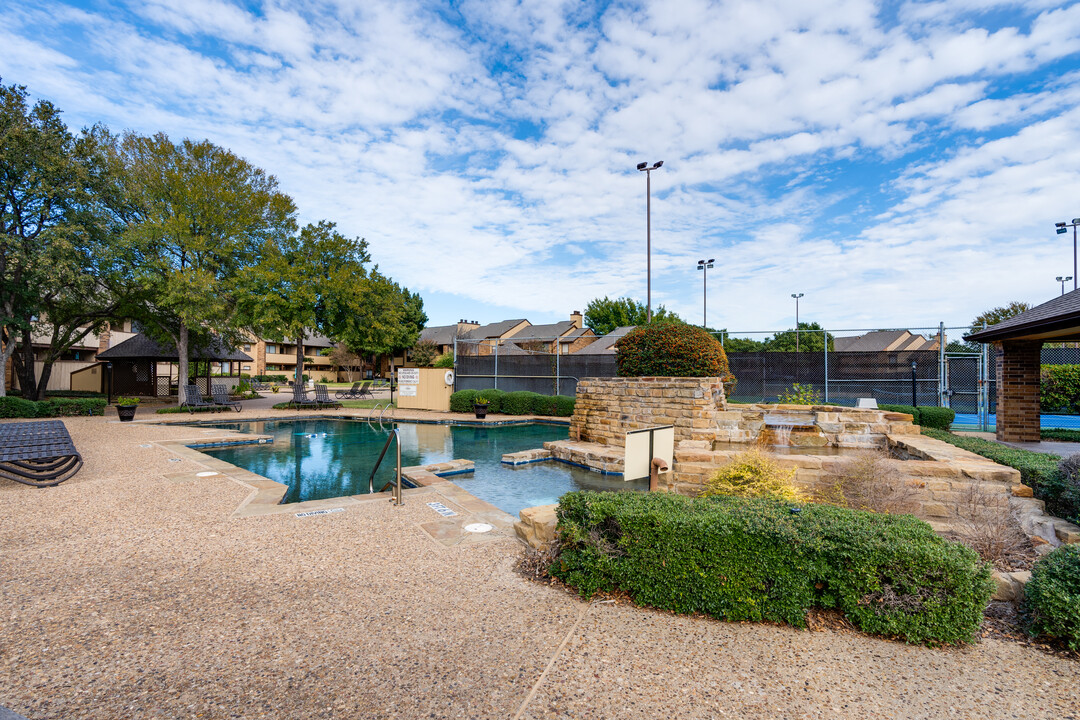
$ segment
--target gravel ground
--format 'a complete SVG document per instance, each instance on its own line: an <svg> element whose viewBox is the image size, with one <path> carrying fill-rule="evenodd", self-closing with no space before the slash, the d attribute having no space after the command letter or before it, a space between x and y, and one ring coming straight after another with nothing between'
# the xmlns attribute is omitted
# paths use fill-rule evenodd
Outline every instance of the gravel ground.
<svg viewBox="0 0 1080 720"><path fill-rule="evenodd" d="M56 488L38 489L0 481L0 705L31 718L639 718L682 717L815 718L930 717L1080 718L1080 663L1012 643L989 639L971 648L940 650L909 647L840 630L808 631L673 616L618 604L586 604L561 590L524 580L512 569L519 545L508 539L446 548L419 529L437 516L416 497L398 509L383 501L362 502L327 516L296 518L292 513L245 519L230 518L251 489L221 476L189 481L165 478L197 467L160 447L141 447L156 440L200 437L200 429L77 418L66 422L87 463L78 476Z"/></svg>

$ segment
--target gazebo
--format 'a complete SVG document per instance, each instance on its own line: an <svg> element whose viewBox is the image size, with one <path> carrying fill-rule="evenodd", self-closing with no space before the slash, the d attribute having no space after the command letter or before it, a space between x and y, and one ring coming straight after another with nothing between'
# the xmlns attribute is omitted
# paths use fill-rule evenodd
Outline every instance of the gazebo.
<svg viewBox="0 0 1080 720"><path fill-rule="evenodd" d="M98 354L97 360L108 363L109 370L106 376L111 380L111 394L159 397L165 397L178 394L172 377L179 383L178 374L173 372L173 365L178 363L179 358L174 345L160 343L142 332ZM206 377L195 379L203 392L208 394L210 382L210 362L229 363L230 373L239 376L239 363L252 361L251 357L241 351L228 348L220 338L215 338L205 347L192 346L189 352L190 362L206 362Z"/></svg>
<svg viewBox="0 0 1080 720"><path fill-rule="evenodd" d="M1080 341L1080 290L1074 290L985 329L965 336L966 340L984 343L993 343L995 347L997 392L996 433L998 440L1020 442L1038 442L1040 438L1040 382L1041 348L1044 343Z"/></svg>

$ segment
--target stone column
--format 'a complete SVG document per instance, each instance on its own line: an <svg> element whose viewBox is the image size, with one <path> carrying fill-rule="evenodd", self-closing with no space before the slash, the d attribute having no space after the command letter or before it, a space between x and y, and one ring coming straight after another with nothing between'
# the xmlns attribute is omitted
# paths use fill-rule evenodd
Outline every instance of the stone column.
<svg viewBox="0 0 1080 720"><path fill-rule="evenodd" d="M995 343L997 394L996 427L996 438L1001 441L1026 442L1038 442L1040 438L1040 373L1042 341L1013 340Z"/></svg>

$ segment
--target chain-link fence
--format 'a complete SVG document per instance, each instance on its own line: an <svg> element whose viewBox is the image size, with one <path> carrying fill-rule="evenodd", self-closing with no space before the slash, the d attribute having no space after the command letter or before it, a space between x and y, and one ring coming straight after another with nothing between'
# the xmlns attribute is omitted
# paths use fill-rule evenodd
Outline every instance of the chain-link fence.
<svg viewBox="0 0 1080 720"><path fill-rule="evenodd" d="M996 399L994 358L991 346L963 344L962 336L972 331L969 327L946 327L942 324L936 327L893 330L801 330L796 338L793 330L717 333L727 352L730 368L737 381L730 399L734 402L777 402L798 385L824 403L853 406L861 398L873 398L879 404L949 406L957 412L957 427L985 429L993 428ZM556 338L514 337L456 341L456 389L526 390L546 394L574 395L579 377L614 377L617 373L614 351L601 340L582 338L566 341ZM1080 347L1043 347L1043 364L1080 364ZM775 345L790 345L793 339L800 349L775 349ZM1055 422L1060 427L1074 426L1072 419ZM864 349L876 344L884 347Z"/></svg>

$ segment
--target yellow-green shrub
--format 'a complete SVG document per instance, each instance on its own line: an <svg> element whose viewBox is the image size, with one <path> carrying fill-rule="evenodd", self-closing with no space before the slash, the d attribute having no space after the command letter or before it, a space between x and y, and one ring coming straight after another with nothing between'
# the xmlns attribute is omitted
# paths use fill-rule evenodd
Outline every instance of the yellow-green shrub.
<svg viewBox="0 0 1080 720"><path fill-rule="evenodd" d="M799 499L799 493L793 484L796 470L783 468L769 456L757 449L750 449L737 455L730 464L716 471L709 479L705 490L701 493L701 497L722 496L732 496L752 498L770 498L775 500L792 501Z"/></svg>

